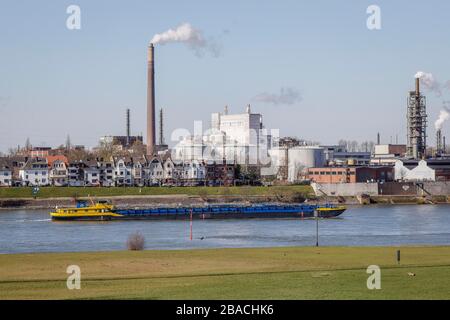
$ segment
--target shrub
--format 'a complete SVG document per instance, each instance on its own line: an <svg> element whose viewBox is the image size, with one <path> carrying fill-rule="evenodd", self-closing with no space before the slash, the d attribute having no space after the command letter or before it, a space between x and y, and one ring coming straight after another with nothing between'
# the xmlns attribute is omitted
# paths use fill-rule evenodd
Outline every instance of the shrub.
<svg viewBox="0 0 450 320"><path fill-rule="evenodd" d="M139 250L143 250L144 248L145 243L145 239L143 235L139 232L136 232L128 236L127 242L127 246L128 250L134 250L138 251Z"/></svg>

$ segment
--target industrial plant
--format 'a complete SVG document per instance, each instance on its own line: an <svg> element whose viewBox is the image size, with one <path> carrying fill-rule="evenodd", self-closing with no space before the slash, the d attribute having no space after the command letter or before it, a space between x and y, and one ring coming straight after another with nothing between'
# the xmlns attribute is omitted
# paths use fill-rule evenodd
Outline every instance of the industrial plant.
<svg viewBox="0 0 450 320"><path fill-rule="evenodd" d="M436 145L432 153L427 147L427 123L426 98L420 90L420 77L415 77L415 89L408 94L406 111L407 141L406 145L395 144L381 145L379 132L377 136L377 143L372 150L358 151L350 151L340 145L332 146L311 145L304 141L294 138L288 144L286 138L279 137L279 130L269 130L264 127L262 113L252 113L250 104L246 107L244 112L235 114L229 113L229 107L225 105L223 113L211 113L211 126L207 132L183 137L170 151L171 157L177 161L224 161L255 169L261 179L277 180L293 183L306 180L314 180L317 176L312 177L308 172L308 168L358 166L366 166L370 167L389 166L393 169L395 164L399 161L425 161L434 157L434 166L441 162L444 167L448 157L446 153L445 140L440 129L436 131ZM147 123L147 155L157 155L159 151L164 150L155 145L155 66L154 47L151 43L148 50ZM400 178L396 175L386 175L384 180ZM437 180L447 180L446 175L438 175ZM380 180L376 174L368 180ZM430 178L425 176L416 178L425 180ZM345 182L346 178L336 181Z"/></svg>
<svg viewBox="0 0 450 320"><path fill-rule="evenodd" d="M422 92L420 75L415 77L415 90L408 92L406 108L407 145L396 143L382 144L379 132L374 143L367 143L359 149L344 141L336 145L323 145L293 137L282 137L281 130L265 128L262 114L252 111L253 107L249 104L236 113L230 113L230 106L225 106L222 112L212 112L209 129L184 136L169 148L164 136L163 108L159 108L159 137L156 136L155 73L155 46L153 42L147 47L147 83L146 138L131 133L131 109L127 108L125 114L125 136L104 136L100 138L100 146L111 145L110 151L99 156L98 150L82 159L61 158L56 162L53 156L63 156L68 150L42 150L38 148L27 148L14 158L8 157L1 159L1 186L22 185L120 186L177 185L221 185L260 184L270 185L307 183L312 185L318 195L336 195L379 194L391 189L397 192L402 184L411 184L411 190L426 190L450 193L450 159L441 127L447 113L436 122L436 143L434 147L427 145L427 112L426 97ZM43 175L37 176L30 171L36 164ZM424 188L427 183L445 183Z"/></svg>

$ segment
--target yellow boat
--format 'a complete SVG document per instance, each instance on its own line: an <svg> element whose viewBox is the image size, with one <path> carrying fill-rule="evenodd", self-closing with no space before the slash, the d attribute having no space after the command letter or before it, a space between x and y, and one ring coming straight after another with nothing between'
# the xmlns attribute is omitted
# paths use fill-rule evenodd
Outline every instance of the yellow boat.
<svg viewBox="0 0 450 320"><path fill-rule="evenodd" d="M77 207L69 208L55 208L56 211L50 212L51 218L54 220L99 220L101 221L106 220L110 220L114 217L120 217L121 215L113 212L114 206L106 201L100 201L96 203L88 206L86 202L77 202Z"/></svg>
<svg viewBox="0 0 450 320"><path fill-rule="evenodd" d="M318 211L320 217L327 217L328 215L328 214L332 213L333 217L336 213L343 213L346 209L346 207L344 206L338 206L334 207L320 207L316 208L316 211Z"/></svg>

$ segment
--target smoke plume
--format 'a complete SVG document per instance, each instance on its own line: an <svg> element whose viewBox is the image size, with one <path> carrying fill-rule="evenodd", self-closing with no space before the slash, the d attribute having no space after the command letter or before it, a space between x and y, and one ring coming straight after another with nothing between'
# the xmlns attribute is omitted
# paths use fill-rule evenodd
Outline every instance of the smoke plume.
<svg viewBox="0 0 450 320"><path fill-rule="evenodd" d="M273 104L274 105L291 105L297 102L301 101L301 96L299 92L295 89L290 87L284 87L280 89L280 93L278 94L269 93L265 92L257 95L253 98L254 101Z"/></svg>
<svg viewBox="0 0 450 320"><path fill-rule="evenodd" d="M415 78L419 78L420 79L420 83L428 90L434 92L439 98L442 94L442 85L434 78L433 74L420 71L416 73Z"/></svg>
<svg viewBox="0 0 450 320"><path fill-rule="evenodd" d="M446 121L450 119L450 108L447 106L450 105L450 101L444 101L443 104L444 104L443 107L440 111L438 119L435 122L435 129L437 130L441 130L444 123Z"/></svg>
<svg viewBox="0 0 450 320"><path fill-rule="evenodd" d="M201 30L195 29L191 24L187 23L183 23L174 29L170 29L162 33L154 35L151 41L154 45L159 44L164 45L168 43L175 42L179 42L184 43L192 50L193 50L198 57L202 57L205 52L210 53L212 56L217 57L221 54L221 47L216 42L213 38L206 39L203 34Z"/></svg>

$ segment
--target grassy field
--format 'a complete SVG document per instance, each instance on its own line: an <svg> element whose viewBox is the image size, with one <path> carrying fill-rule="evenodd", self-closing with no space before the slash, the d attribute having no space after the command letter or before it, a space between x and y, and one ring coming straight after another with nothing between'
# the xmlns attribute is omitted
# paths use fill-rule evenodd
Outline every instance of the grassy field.
<svg viewBox="0 0 450 320"><path fill-rule="evenodd" d="M141 188L137 187L48 187L41 187L37 197L42 198L66 197L101 196L161 195L173 195L180 194L209 196L220 195L224 196L241 195L245 196L260 195L268 195L298 193L305 195L312 195L313 191L310 186L298 185L292 186L278 186L266 187L262 186L254 187L160 187L145 187ZM14 187L10 188L0 188L0 198L29 198L33 197L31 187Z"/></svg>
<svg viewBox="0 0 450 320"><path fill-rule="evenodd" d="M0 299L99 299L103 298L130 299L450 299L450 247L401 247L402 262L398 266L396 262L396 247L332 247L320 248L291 247L283 248L226 249L165 251L73 253L0 255ZM66 267L74 264L81 268L81 290L67 290L66 285ZM366 286L367 277L366 268L373 264L381 267L381 290L368 290ZM416 276L408 276L409 271Z"/></svg>

